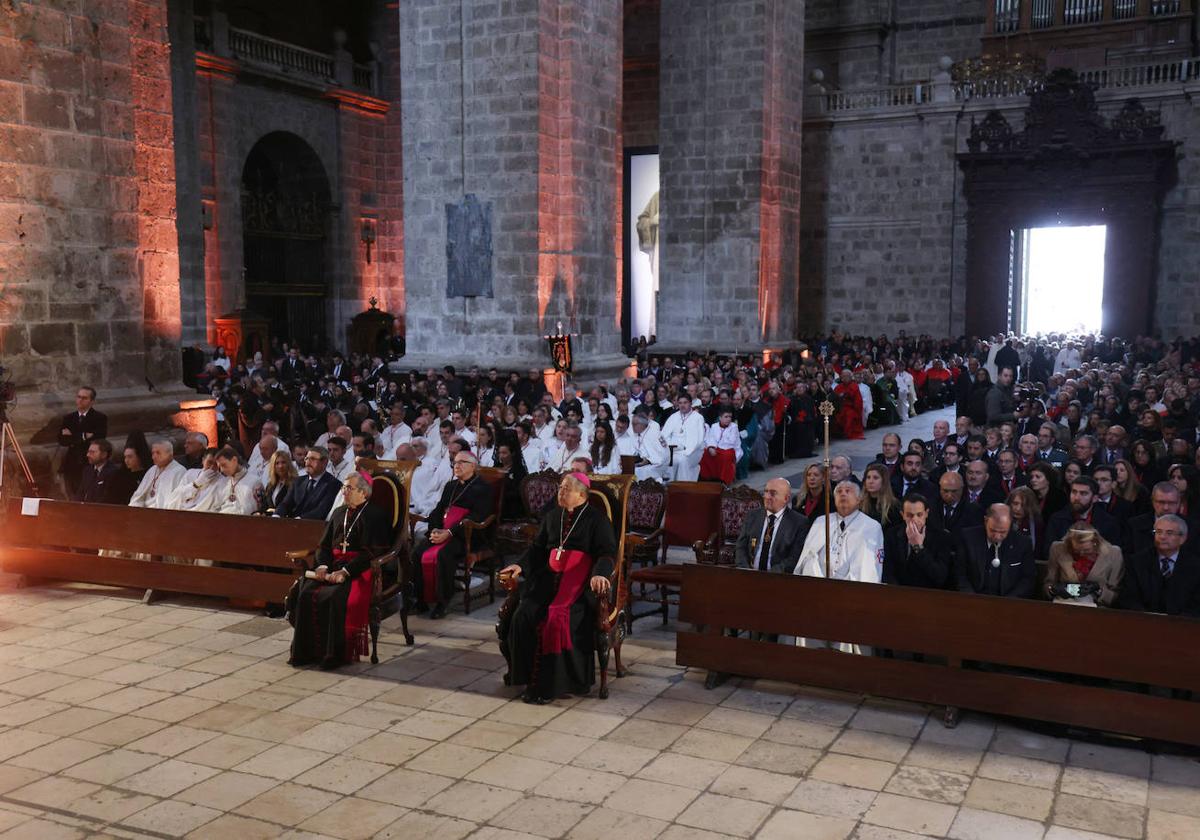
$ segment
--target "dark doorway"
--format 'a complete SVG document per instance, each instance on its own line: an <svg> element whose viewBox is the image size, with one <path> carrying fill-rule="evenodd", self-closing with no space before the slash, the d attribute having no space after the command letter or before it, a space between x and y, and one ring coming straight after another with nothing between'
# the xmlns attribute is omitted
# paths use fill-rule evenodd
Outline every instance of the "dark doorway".
<svg viewBox="0 0 1200 840"><path fill-rule="evenodd" d="M327 343L326 311L330 190L323 166L311 148L297 136L279 131L265 136L252 148L244 167L242 181L242 207L247 308L269 320L272 337L300 347L305 352L323 350Z"/></svg>

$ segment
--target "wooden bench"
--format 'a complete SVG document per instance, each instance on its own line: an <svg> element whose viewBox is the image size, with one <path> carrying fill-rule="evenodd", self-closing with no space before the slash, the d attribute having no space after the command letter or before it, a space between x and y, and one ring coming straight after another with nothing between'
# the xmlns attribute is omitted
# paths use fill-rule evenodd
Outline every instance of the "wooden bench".
<svg viewBox="0 0 1200 840"><path fill-rule="evenodd" d="M35 578L95 583L155 591L193 594L281 604L294 578L288 552L316 547L323 533L325 521L279 519L40 500L36 516L22 515L22 499L8 500L4 518L0 523L0 566L5 572ZM163 561L164 557L207 560L220 565L197 565ZM149 560L99 554L105 549L126 554L149 555Z"/></svg>
<svg viewBox="0 0 1200 840"><path fill-rule="evenodd" d="M946 706L948 726L956 722L958 707L1200 746L1200 703L1179 698L1200 695L1200 620L1106 609L1082 609L1042 602L905 587L876 585L690 564L683 569L680 620L697 626L677 633L677 664L730 674L771 679ZM725 635L725 628L853 643L921 655L917 657L858 655Z"/></svg>

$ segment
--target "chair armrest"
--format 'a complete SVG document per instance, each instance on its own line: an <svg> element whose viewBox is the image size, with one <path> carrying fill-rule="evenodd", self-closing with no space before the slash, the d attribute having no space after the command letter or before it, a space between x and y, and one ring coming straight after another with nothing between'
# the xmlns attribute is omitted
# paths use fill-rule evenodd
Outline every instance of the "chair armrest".
<svg viewBox="0 0 1200 840"><path fill-rule="evenodd" d="M315 550L310 549L308 550L295 550L285 552L285 556L298 571L306 571L309 567L309 559L315 557Z"/></svg>
<svg viewBox="0 0 1200 840"><path fill-rule="evenodd" d="M479 522L469 519L462 520L460 524L464 526L464 546L466 555L472 553L472 537L475 532L485 530L491 527L495 522L497 518L495 514L491 514L483 520Z"/></svg>

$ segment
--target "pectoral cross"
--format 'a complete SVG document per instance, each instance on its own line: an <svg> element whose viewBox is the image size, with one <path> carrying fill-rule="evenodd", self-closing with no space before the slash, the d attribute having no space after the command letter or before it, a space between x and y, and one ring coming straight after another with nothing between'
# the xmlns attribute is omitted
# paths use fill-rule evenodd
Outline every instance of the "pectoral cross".
<svg viewBox="0 0 1200 840"><path fill-rule="evenodd" d="M348 532L343 534L343 539L341 544L342 548L341 549L343 553L347 552L348 548Z"/></svg>
<svg viewBox="0 0 1200 840"><path fill-rule="evenodd" d="M562 546L553 550L552 549L551 559L551 563L560 563L563 552Z"/></svg>

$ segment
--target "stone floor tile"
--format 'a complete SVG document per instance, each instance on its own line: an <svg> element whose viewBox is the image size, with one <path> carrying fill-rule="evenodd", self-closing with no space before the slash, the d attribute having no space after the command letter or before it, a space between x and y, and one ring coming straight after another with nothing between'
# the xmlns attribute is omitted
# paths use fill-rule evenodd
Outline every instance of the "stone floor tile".
<svg viewBox="0 0 1200 840"><path fill-rule="evenodd" d="M1029 819L1043 821L1049 817L1055 795L1053 789L1035 788L981 777L973 780L962 803L970 808L992 811Z"/></svg>
<svg viewBox="0 0 1200 840"><path fill-rule="evenodd" d="M277 780L243 773L226 771L207 779L175 795L174 798L182 801L209 807L225 812L232 811L241 805L275 787L281 783Z"/></svg>
<svg viewBox="0 0 1200 840"><path fill-rule="evenodd" d="M441 743L423 752L405 765L408 769L437 774L454 778L462 778L475 769L494 757L495 753L470 747L446 743Z"/></svg>
<svg viewBox="0 0 1200 840"><path fill-rule="evenodd" d="M49 773L55 773L93 758L107 751L109 747L83 740L71 738L61 738L56 741L34 749L8 760L9 764Z"/></svg>
<svg viewBox="0 0 1200 840"><path fill-rule="evenodd" d="M636 778L700 789L707 788L718 776L729 768L729 764L673 753L663 753L636 774Z"/></svg>
<svg viewBox="0 0 1200 840"><path fill-rule="evenodd" d="M490 819L519 800L522 796L519 792L504 788L468 781L460 781L449 788L434 796L425 803L422 809L475 822L482 822Z"/></svg>
<svg viewBox="0 0 1200 840"><path fill-rule="evenodd" d="M1145 826L1145 808L1066 794L1058 794L1051 819L1055 824L1124 837L1137 838L1142 836Z"/></svg>
<svg viewBox="0 0 1200 840"><path fill-rule="evenodd" d="M697 728L693 728L686 732L669 747L671 751L717 761L733 762L754 743L754 738Z"/></svg>
<svg viewBox="0 0 1200 840"><path fill-rule="evenodd" d="M65 810L102 822L119 822L131 815L145 809L157 801L154 797L132 793L113 788L102 788L69 804Z"/></svg>
<svg viewBox="0 0 1200 840"><path fill-rule="evenodd" d="M117 717L114 713L78 707L73 707L62 712L55 713L26 724L23 728L60 737L74 735L84 730L103 724Z"/></svg>
<svg viewBox="0 0 1200 840"><path fill-rule="evenodd" d="M279 826L270 823L230 814L226 814L199 828L187 835L188 840L228 840L233 837L239 840L272 840L280 835Z"/></svg>
<svg viewBox="0 0 1200 840"><path fill-rule="evenodd" d="M885 792L951 804L958 804L962 802L971 781L970 776L925 768L909 766L901 766L884 788Z"/></svg>
<svg viewBox="0 0 1200 840"><path fill-rule="evenodd" d="M610 740L600 741L575 757L570 763L580 767L631 776L659 755L658 750L616 741Z"/></svg>
<svg viewBox="0 0 1200 840"><path fill-rule="evenodd" d="M552 718L557 716L563 712L566 708L553 704L542 705L528 704L517 701L511 701L485 716L489 719L524 726L540 727Z"/></svg>
<svg viewBox="0 0 1200 840"><path fill-rule="evenodd" d="M619 811L601 807L592 811L567 834L569 840L611 840L616 837L625 840L652 840L659 837L669 826L668 822L629 812Z"/></svg>
<svg viewBox="0 0 1200 840"><path fill-rule="evenodd" d="M388 732L380 732L356 744L345 751L350 755L367 760L392 765L400 765L435 745L437 742L420 738Z"/></svg>
<svg viewBox="0 0 1200 840"><path fill-rule="evenodd" d="M378 801L348 797L339 800L303 822L299 827L304 830L313 831L343 840L366 840L396 821L406 813L406 809Z"/></svg>
<svg viewBox="0 0 1200 840"><path fill-rule="evenodd" d="M1114 840L1114 835L1097 833L1083 830L1056 825L1052 825L1047 829L1044 840Z"/></svg>
<svg viewBox="0 0 1200 840"><path fill-rule="evenodd" d="M1200 759L1178 756L1158 755L1152 757L1152 778L1158 781L1200 788Z"/></svg>
<svg viewBox="0 0 1200 840"><path fill-rule="evenodd" d="M214 678L210 675L194 672L174 672L181 675L186 674L197 683L189 689L172 689L176 691L184 690L188 696L224 703L235 700L247 694L261 690L271 684L265 682L233 676Z"/></svg>
<svg viewBox="0 0 1200 840"><path fill-rule="evenodd" d="M916 737L924 727L927 717L927 711L918 712L906 708L875 706L864 706L858 710L848 724L852 729L860 729L911 738Z"/></svg>
<svg viewBox="0 0 1200 840"><path fill-rule="evenodd" d="M185 789L217 774L219 771L213 768L172 759L168 759L148 769L141 771L115 783L118 787L159 797L170 797Z"/></svg>
<svg viewBox="0 0 1200 840"><path fill-rule="evenodd" d="M1057 763L998 753L989 752L985 754L977 772L977 776L1045 789L1055 790L1062 767Z"/></svg>
<svg viewBox="0 0 1200 840"><path fill-rule="evenodd" d="M337 753L347 749L371 736L377 734L377 730L330 721L324 721L286 740L285 743L295 746L331 753Z"/></svg>
<svg viewBox="0 0 1200 840"><path fill-rule="evenodd" d="M559 732L544 731L534 729L523 739L508 748L508 752L518 755L563 764L568 763L581 753L594 747L601 742L594 738L582 737Z"/></svg>
<svg viewBox="0 0 1200 840"><path fill-rule="evenodd" d="M1172 784L1158 781L1151 781L1149 785L1148 805L1151 811L1158 810L1187 815L1200 818L1200 790L1192 786Z"/></svg>
<svg viewBox="0 0 1200 840"><path fill-rule="evenodd" d="M839 728L848 723L858 709L859 704L857 700L801 689L798 696L782 713L784 718L805 720L814 723Z"/></svg>
<svg viewBox="0 0 1200 840"><path fill-rule="evenodd" d="M536 731L532 727L522 726L494 721L482 720L473 723L446 740L450 743L458 744L500 752L507 749Z"/></svg>
<svg viewBox="0 0 1200 840"><path fill-rule="evenodd" d="M874 790L882 790L896 769L896 764L857 757L829 754L818 762L810 772L810 777L825 781Z"/></svg>
<svg viewBox="0 0 1200 840"><path fill-rule="evenodd" d="M103 785L109 785L154 766L164 760L162 756L118 748L75 765L64 771L65 775Z"/></svg>
<svg viewBox="0 0 1200 840"><path fill-rule="evenodd" d="M529 796L517 802L504 811L492 818L490 822L496 826L516 831L527 831L543 837L552 838L562 837L585 817L594 807L589 804L539 796Z"/></svg>
<svg viewBox="0 0 1200 840"><path fill-rule="evenodd" d="M7 800L29 805L64 809L71 803L95 792L100 789L100 785L60 776L48 776L6 793Z"/></svg>
<svg viewBox="0 0 1200 840"><path fill-rule="evenodd" d="M43 778L45 774L37 771L5 764L0 764L0 794L5 794L12 790L23 787Z"/></svg>
<svg viewBox="0 0 1200 840"><path fill-rule="evenodd" d="M173 757L212 740L218 736L217 732L180 725L174 725L159 730L145 737L129 743L126 747L131 750L165 756Z"/></svg>
<svg viewBox="0 0 1200 840"><path fill-rule="evenodd" d="M236 727L224 730L231 734L258 739L284 743L296 736L308 731L317 725L312 718L308 718L283 712L270 712L259 715Z"/></svg>
<svg viewBox="0 0 1200 840"><path fill-rule="evenodd" d="M733 840L734 835L704 830L679 824L672 824L660 836L660 840Z"/></svg>
<svg viewBox="0 0 1200 840"><path fill-rule="evenodd" d="M419 837L423 840L461 840L479 828L476 823L436 814L414 811L409 811L389 826L374 836L379 840L414 840Z"/></svg>
<svg viewBox="0 0 1200 840"><path fill-rule="evenodd" d="M795 686L774 685L780 689L763 688L763 681L751 681L752 685L739 687L719 705L723 707L777 716L796 701Z"/></svg>
<svg viewBox="0 0 1200 840"><path fill-rule="evenodd" d="M616 715L585 711L572 708L553 718L545 724L545 729L584 737L603 738L624 722L623 718Z"/></svg>
<svg viewBox="0 0 1200 840"><path fill-rule="evenodd" d="M486 717L509 703L508 699L461 692L455 692L434 702L429 708L433 711L449 713L478 719Z"/></svg>
<svg viewBox="0 0 1200 840"><path fill-rule="evenodd" d="M1097 770L1144 779L1149 777L1151 764L1150 756L1141 749L1126 747L1115 747L1097 744L1081 743L1071 743L1067 763L1072 766Z"/></svg>
<svg viewBox="0 0 1200 840"><path fill-rule="evenodd" d="M616 774L570 766L557 768L553 774L537 786L536 791L539 795L572 801L599 805L628 780L624 777Z"/></svg>
<svg viewBox="0 0 1200 840"><path fill-rule="evenodd" d="M1147 805L1148 783L1144 778L1079 767L1068 766L1064 769L1060 782L1060 790L1065 793L1140 806Z"/></svg>
<svg viewBox="0 0 1200 840"><path fill-rule="evenodd" d="M933 743L969 749L983 750L987 748L995 736L996 728L994 721L964 711L960 720L954 727L948 727L943 724L940 715L934 714L929 717L919 736L919 742Z"/></svg>
<svg viewBox="0 0 1200 840"><path fill-rule="evenodd" d="M636 814L662 820L674 820L698 795L698 790L641 779L631 779L614 792L603 804L607 808Z"/></svg>
<svg viewBox="0 0 1200 840"><path fill-rule="evenodd" d="M129 686L115 692L103 695L81 703L82 706L125 715L164 700L168 699L173 696L166 692L149 690L136 686Z"/></svg>
<svg viewBox="0 0 1200 840"><path fill-rule="evenodd" d="M184 724L196 728L231 733L266 715L269 710L242 703L222 703L184 721ZM270 692L260 692L254 696L261 697Z"/></svg>
<svg viewBox="0 0 1200 840"><path fill-rule="evenodd" d="M222 769L229 769L275 746L274 742L225 734L222 734L176 756L181 760Z"/></svg>
<svg viewBox="0 0 1200 840"><path fill-rule="evenodd" d="M1009 726L999 726L990 747L991 751L1059 764L1064 763L1070 745L1069 741L1040 734L1031 731Z"/></svg>
<svg viewBox="0 0 1200 840"><path fill-rule="evenodd" d="M903 759L903 764L970 775L975 773L984 755L982 750L930 742L919 738Z"/></svg>
<svg viewBox="0 0 1200 840"><path fill-rule="evenodd" d="M772 815L756 836L757 840L832 840L846 840L855 829L855 820L838 818L791 810L779 810Z"/></svg>
<svg viewBox="0 0 1200 840"><path fill-rule="evenodd" d="M280 744L270 748L237 765L233 769L240 772L270 777L283 781L290 780L330 758L330 754L285 744Z"/></svg>
<svg viewBox="0 0 1200 840"><path fill-rule="evenodd" d="M705 829L739 837L750 837L762 824L772 811L772 806L765 803L711 793L704 793L694 801L675 819L681 825Z"/></svg>
<svg viewBox="0 0 1200 840"><path fill-rule="evenodd" d="M361 798L365 798L411 808L420 807L428 800L455 783L453 779L447 777L399 768L391 771L358 791L356 795Z"/></svg>
<svg viewBox="0 0 1200 840"><path fill-rule="evenodd" d="M800 782L790 796L783 804L785 808L856 821L860 819L874 801L878 793L874 791L827 782L815 779L807 779Z"/></svg>
<svg viewBox="0 0 1200 840"><path fill-rule="evenodd" d="M636 718L624 722L607 736L608 741L617 741L654 750L665 750L676 740L688 731L688 727L675 724L669 724Z"/></svg>
<svg viewBox="0 0 1200 840"><path fill-rule="evenodd" d="M287 826L295 826L312 816L331 806L340 799L339 795L322 790L285 782L257 796L235 809L238 814Z"/></svg>
<svg viewBox="0 0 1200 840"><path fill-rule="evenodd" d="M4 723L9 726L20 727L42 718L67 710L67 704L52 702L38 698L34 698L11 703L4 707ZM87 704L97 703L97 700L90 700ZM110 711L122 711L117 708Z"/></svg>
<svg viewBox="0 0 1200 840"><path fill-rule="evenodd" d="M761 737L778 719L774 716L719 706L710 711L695 724L697 727L733 735L754 738Z"/></svg>
<svg viewBox="0 0 1200 840"><path fill-rule="evenodd" d="M369 700L362 704L346 711L334 718L336 722L365 727L378 731L386 730L417 713L418 709Z"/></svg>
<svg viewBox="0 0 1200 840"><path fill-rule="evenodd" d="M337 755L295 778L296 783L316 786L345 795L350 795L371 782L387 773L392 769L389 765L371 762L350 756Z"/></svg>
<svg viewBox="0 0 1200 840"><path fill-rule="evenodd" d="M784 717L778 720L762 735L763 739L794 746L823 750L836 740L843 731L839 728L812 722Z"/></svg>
<svg viewBox="0 0 1200 840"><path fill-rule="evenodd" d="M554 763L507 753L502 753L490 758L484 763L467 774L466 778L476 782L523 791L531 791L554 774L564 769L559 765Z"/></svg>
<svg viewBox="0 0 1200 840"><path fill-rule="evenodd" d="M1146 840L1196 840L1200 835L1200 818L1174 813L1151 811L1148 818Z"/></svg>
<svg viewBox="0 0 1200 840"><path fill-rule="evenodd" d="M167 800L153 805L123 820L123 824L130 827L150 830L171 836L182 836L191 832L221 816L221 812L214 809L172 800Z"/></svg>
<svg viewBox="0 0 1200 840"><path fill-rule="evenodd" d="M748 799L773 805L778 805L788 798L796 787L799 780L794 776L753 768L734 766L726 770L712 783L710 790L715 793L733 797Z"/></svg>
<svg viewBox="0 0 1200 840"><path fill-rule="evenodd" d="M908 752L913 742L912 739L867 730L847 729L828 747L831 752L852 755L897 763L901 761Z"/></svg>
<svg viewBox="0 0 1200 840"><path fill-rule="evenodd" d="M954 840L1042 840L1045 830L1042 822L989 811L962 807L949 830L948 837Z"/></svg>
<svg viewBox="0 0 1200 840"><path fill-rule="evenodd" d="M46 819L36 818L23 821L3 834L4 840L79 840L91 834L82 829Z"/></svg>
<svg viewBox="0 0 1200 840"><path fill-rule="evenodd" d="M954 806L885 793L880 793L862 819L867 823L923 835L944 836L952 824L958 809Z"/></svg>
<svg viewBox="0 0 1200 840"><path fill-rule="evenodd" d="M402 721L390 728L389 732L440 741L450 737L473 723L473 718L424 710Z"/></svg>
<svg viewBox="0 0 1200 840"><path fill-rule="evenodd" d="M80 679L74 676L72 681L58 689L45 693L41 699L75 705L117 690L121 688L115 684L100 680L92 679ZM86 710L98 714L100 710ZM84 709L76 709L75 712L82 712Z"/></svg>
<svg viewBox="0 0 1200 840"><path fill-rule="evenodd" d="M473 840L541 840L541 836L519 831L492 826L482 826L472 836Z"/></svg>

